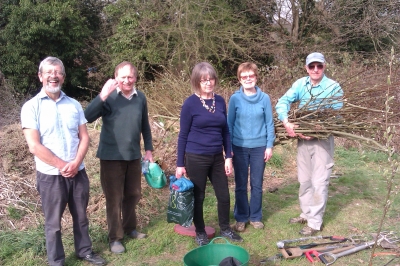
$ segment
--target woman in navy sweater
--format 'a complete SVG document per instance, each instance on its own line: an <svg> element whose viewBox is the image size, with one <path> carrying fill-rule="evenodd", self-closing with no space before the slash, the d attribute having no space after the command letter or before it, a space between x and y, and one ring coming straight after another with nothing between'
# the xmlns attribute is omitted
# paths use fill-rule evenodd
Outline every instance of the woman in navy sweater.
<svg viewBox="0 0 400 266"><path fill-rule="evenodd" d="M232 164L231 147L229 129L227 123L226 101L220 96L215 94L214 90L218 83L217 73L209 63L203 62L197 64L192 71L191 80L191 86L194 93L186 99L182 107L180 117L180 131L178 139L178 147L176 177L181 178L184 174L194 183L194 213L193 220L196 230L196 243L201 246L209 243L203 216L203 204L205 196L207 177L208 177L214 189L217 200L217 209L221 236L226 237L233 241L240 242L244 240L232 230L229 223L230 199L227 176L232 173Z"/></svg>
<svg viewBox="0 0 400 266"><path fill-rule="evenodd" d="M235 171L235 199L234 216L237 221L235 227L236 231L240 232L245 230L246 223L249 222L255 229L261 229L265 226L262 222L262 189L265 164L272 156L272 150L275 137L275 132L273 120L271 101L268 95L260 90L256 85L258 73L258 67L253 63L247 62L242 64L238 67L237 76L241 85L239 89L230 98L228 110L228 123L232 141L233 159L233 164ZM248 184L248 174L250 166L250 180L251 194L249 203L247 190Z"/></svg>

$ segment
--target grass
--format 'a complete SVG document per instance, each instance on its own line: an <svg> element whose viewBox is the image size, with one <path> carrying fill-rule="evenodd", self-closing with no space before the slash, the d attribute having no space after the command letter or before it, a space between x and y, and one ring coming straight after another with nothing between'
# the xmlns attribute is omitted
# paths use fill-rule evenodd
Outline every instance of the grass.
<svg viewBox="0 0 400 266"><path fill-rule="evenodd" d="M268 160L268 165L270 165L274 167L279 169L283 168L284 162L283 156L281 154L277 153L273 153L273 154L269 161Z"/></svg>
<svg viewBox="0 0 400 266"><path fill-rule="evenodd" d="M387 163L386 154L374 152L362 152L338 147L335 154L335 171L343 174L338 178L331 179L328 204L324 218L324 229L322 234L326 236L335 235L346 236L359 235L368 236L377 230L382 215L386 189L386 180L382 173ZM124 239L127 252L121 255L113 255L108 250L107 233L103 224L98 224L99 218L90 216L91 224L90 233L92 237L94 250L102 255L108 261L108 265L156 265L160 266L183 265L183 257L191 250L197 247L192 238L176 234L173 229L174 225L166 223L166 211L168 196L168 189L155 190L145 186L143 190L143 197L138 212L143 226L141 230L150 236L144 240L136 240ZM241 246L249 252L250 256L249 265L260 265L260 261L279 253L275 245L278 240L300 238L298 232L302 226L288 224L289 218L299 215L300 210L297 197L298 187L296 180L292 179L287 182L274 193L265 192L263 196L263 221L266 227L261 231L248 226L245 232L241 234L245 241L236 245ZM0 265L45 265L46 261L43 226L35 228L29 228L22 232L8 230L0 232ZM219 232L216 208L216 199L211 184L208 184L204 210L206 225L213 227ZM384 223L384 230L398 230L400 222L400 200L398 196L392 195L393 202ZM335 265L367 265L370 257L370 251L366 250L338 259ZM67 257L65 265L87 265L76 259L73 249L73 239L71 230L64 230L63 239ZM274 178L281 178L280 173L284 172L288 157L287 150L281 150L274 155L274 159L268 166L275 175ZM277 261L268 265L311 265L304 257L299 259ZM393 257L387 256L373 258L373 265L383 265ZM101 192L96 185L97 175L92 181L93 188L92 197ZM231 210L234 203L234 184L230 178L231 198ZM395 179L396 188L399 192L399 178ZM103 209L100 214L106 216ZM230 221L234 223L233 214ZM221 243L217 240L215 244Z"/></svg>
<svg viewBox="0 0 400 266"><path fill-rule="evenodd" d="M16 220L21 220L24 215L24 212L15 208L11 206L10 205L7 209L8 216L13 219Z"/></svg>

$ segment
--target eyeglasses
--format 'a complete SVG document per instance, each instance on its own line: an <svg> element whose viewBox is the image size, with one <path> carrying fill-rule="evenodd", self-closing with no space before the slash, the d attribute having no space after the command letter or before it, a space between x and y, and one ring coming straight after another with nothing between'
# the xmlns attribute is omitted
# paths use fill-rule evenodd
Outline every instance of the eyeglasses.
<svg viewBox="0 0 400 266"><path fill-rule="evenodd" d="M240 77L242 80L253 79L257 76L254 74L250 74L252 75L241 75Z"/></svg>
<svg viewBox="0 0 400 266"><path fill-rule="evenodd" d="M49 71L45 72L42 72L43 75L48 76L53 76L51 75L60 76L64 76L64 73L56 71Z"/></svg>
<svg viewBox="0 0 400 266"><path fill-rule="evenodd" d="M203 80L205 79L200 80L200 83L204 85L206 85L208 82L211 83L215 82L215 78L210 78L206 80Z"/></svg>
<svg viewBox="0 0 400 266"><path fill-rule="evenodd" d="M320 64L318 64L310 65L312 64L308 65L309 70L314 70L315 68L316 66L318 70L319 70L323 69L324 65Z"/></svg>

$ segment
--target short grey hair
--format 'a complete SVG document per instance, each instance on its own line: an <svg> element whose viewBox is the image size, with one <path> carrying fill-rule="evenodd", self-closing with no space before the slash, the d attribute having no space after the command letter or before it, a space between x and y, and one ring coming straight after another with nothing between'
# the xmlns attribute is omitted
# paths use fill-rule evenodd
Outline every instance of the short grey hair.
<svg viewBox="0 0 400 266"><path fill-rule="evenodd" d="M200 82L202 78L204 78L208 76L215 79L215 86L219 85L218 84L218 79L217 74L215 70L212 65L206 62L202 62L197 64L196 64L192 71L191 78L190 83L191 81L191 86L194 92L199 94L201 90Z"/></svg>
<svg viewBox="0 0 400 266"><path fill-rule="evenodd" d="M42 73L43 67L45 65L57 65L61 66L63 76L65 76L66 75L65 70L63 63L60 59L56 58L57 57L48 56L44 60L43 59L39 65L39 73Z"/></svg>
<svg viewBox="0 0 400 266"><path fill-rule="evenodd" d="M115 67L115 71L114 73L115 79L118 75L118 71L126 66L129 66L134 73L134 75L137 79L138 70L137 69L131 62L128 61L124 61L122 62Z"/></svg>

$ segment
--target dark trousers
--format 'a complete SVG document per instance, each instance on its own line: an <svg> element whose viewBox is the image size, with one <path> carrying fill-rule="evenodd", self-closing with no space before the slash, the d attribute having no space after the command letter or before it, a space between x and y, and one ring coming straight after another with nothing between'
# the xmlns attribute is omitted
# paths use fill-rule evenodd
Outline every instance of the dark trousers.
<svg viewBox="0 0 400 266"><path fill-rule="evenodd" d="M61 236L61 219L67 204L73 219L73 229L75 252L78 257L84 257L92 251L92 243L88 231L89 223L86 211L88 205L89 195L89 180L84 169L77 173L76 177L70 178L66 178L60 175L47 175L37 171L37 189L41 197L42 204L42 208L45 218L45 226L46 246L49 265L54 266L64 265L65 257Z"/></svg>
<svg viewBox="0 0 400 266"><path fill-rule="evenodd" d="M120 241L123 239L125 232L127 234L136 229L137 224L136 207L141 197L141 165L140 158L136 160L129 161L115 160L100 160L100 176L102 188L106 199L106 209L107 217L109 242Z"/></svg>
<svg viewBox="0 0 400 266"><path fill-rule="evenodd" d="M207 177L208 177L213 186L217 200L217 209L220 229L225 230L229 228L230 197L227 178L225 171L225 161L222 153L215 155L202 155L186 153L186 160L185 165L188 176L194 185L194 212L193 221L197 232L205 232L205 226L203 214L203 204L205 196Z"/></svg>

